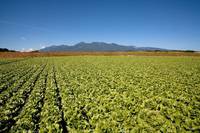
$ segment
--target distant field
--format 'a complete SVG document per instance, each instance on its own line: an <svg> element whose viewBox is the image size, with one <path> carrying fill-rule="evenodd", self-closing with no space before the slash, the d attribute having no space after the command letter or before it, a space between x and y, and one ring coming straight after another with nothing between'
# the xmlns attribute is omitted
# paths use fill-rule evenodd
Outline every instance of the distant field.
<svg viewBox="0 0 200 133"><path fill-rule="evenodd" d="M0 58L0 132L39 132L101 132L120 132L124 133L135 132L200 132L200 58L187 55L191 55L200 56L193 53L160 53L137 52L129 54L142 56L102 56L98 53L93 53L100 56L77 56L55 57L19 58ZM62 55L62 53L1 53L1 57L24 57ZM177 55L183 55L183 57L172 57ZM129 55L126 53L118 54L121 55ZM109 53L112 55L119 53ZM164 55L173 55L164 57ZM161 56L153 56L155 55L163 55Z"/></svg>
<svg viewBox="0 0 200 133"><path fill-rule="evenodd" d="M151 52L138 51L134 52L0 52L0 58L10 58L27 57L39 57L56 56L82 56L86 55L97 56L130 56L199 56L200 58L200 53L194 52Z"/></svg>

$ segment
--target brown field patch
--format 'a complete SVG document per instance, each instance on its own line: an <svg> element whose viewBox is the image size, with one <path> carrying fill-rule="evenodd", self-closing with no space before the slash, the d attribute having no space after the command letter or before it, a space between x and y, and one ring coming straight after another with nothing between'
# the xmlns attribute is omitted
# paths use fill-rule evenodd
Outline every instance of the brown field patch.
<svg viewBox="0 0 200 133"><path fill-rule="evenodd" d="M193 56L200 57L200 53L196 52L150 52L139 51L135 52L0 52L0 58L15 58L32 57L41 57L58 56Z"/></svg>

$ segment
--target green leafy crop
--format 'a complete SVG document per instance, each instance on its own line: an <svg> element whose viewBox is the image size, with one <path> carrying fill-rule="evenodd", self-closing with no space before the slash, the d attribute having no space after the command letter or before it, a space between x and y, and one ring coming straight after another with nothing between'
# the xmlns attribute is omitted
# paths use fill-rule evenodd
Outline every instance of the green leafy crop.
<svg viewBox="0 0 200 133"><path fill-rule="evenodd" d="M19 61L12 61L4 59L0 59L0 74L0 132L39 132L43 133L50 132L85 132L94 133L111 132L115 133L150 132L200 132L200 61L199 57L162 57L108 56L72 56L70 57L55 57L31 58Z"/></svg>

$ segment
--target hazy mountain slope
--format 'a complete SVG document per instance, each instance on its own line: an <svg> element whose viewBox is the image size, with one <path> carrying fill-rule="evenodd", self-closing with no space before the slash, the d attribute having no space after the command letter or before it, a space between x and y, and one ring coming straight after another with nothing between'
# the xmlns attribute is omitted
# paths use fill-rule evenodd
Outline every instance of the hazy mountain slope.
<svg viewBox="0 0 200 133"><path fill-rule="evenodd" d="M99 42L95 42L89 43L81 42L72 46L65 45L53 46L47 47L40 50L41 51L45 52L56 51L138 51L143 50L141 51L150 50L165 50L165 49L150 47L143 47L127 46L123 46L118 44L112 43Z"/></svg>

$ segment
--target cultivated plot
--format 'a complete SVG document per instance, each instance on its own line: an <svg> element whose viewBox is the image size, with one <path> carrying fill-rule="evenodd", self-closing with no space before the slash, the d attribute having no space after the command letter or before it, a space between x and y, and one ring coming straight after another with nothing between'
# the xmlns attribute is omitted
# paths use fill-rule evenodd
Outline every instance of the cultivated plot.
<svg viewBox="0 0 200 133"><path fill-rule="evenodd" d="M200 57L170 57L124 56L87 56L83 57L79 56L71 57L42 57L11 60L0 59L0 132L21 132L25 131L34 132L126 132L200 132Z"/></svg>

